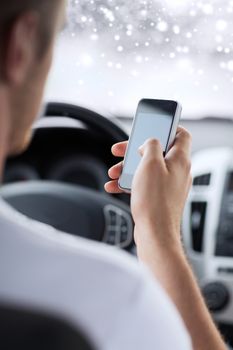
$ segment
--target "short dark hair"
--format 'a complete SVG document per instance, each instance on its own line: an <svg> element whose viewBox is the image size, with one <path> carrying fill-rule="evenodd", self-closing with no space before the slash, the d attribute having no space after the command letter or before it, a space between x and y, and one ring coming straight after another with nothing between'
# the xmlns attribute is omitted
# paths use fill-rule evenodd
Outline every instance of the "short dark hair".
<svg viewBox="0 0 233 350"><path fill-rule="evenodd" d="M7 38L7 33L14 20L23 12L32 10L40 12L41 21L40 30L40 39L38 43L40 52L44 51L50 41L52 32L53 20L54 7L59 3L59 0L1 0L0 7L0 53L2 47L4 43Z"/></svg>

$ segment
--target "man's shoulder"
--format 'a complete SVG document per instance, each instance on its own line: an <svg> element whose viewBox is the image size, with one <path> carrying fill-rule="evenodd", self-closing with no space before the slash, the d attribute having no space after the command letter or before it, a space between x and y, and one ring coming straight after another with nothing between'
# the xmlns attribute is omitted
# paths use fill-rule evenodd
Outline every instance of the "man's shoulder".
<svg viewBox="0 0 233 350"><path fill-rule="evenodd" d="M144 274L145 268L141 266L135 256L127 252L115 247L113 247L101 242L97 242L77 237L61 232L53 231L56 248L56 254L58 255L58 259L69 259L71 268L75 269L77 274L81 276L85 274L87 280L94 284L96 289L99 287L100 289L117 290L118 298L122 295L124 299L136 289L142 283L142 279L147 278Z"/></svg>
<svg viewBox="0 0 233 350"><path fill-rule="evenodd" d="M136 258L128 253L100 242L96 242L62 232L55 229L50 226L34 221L16 212L9 207L5 207L0 217L2 229L8 232L3 232L2 239L5 240L5 249L9 244L9 250L12 245L18 245L18 250L14 259L17 259L17 255L23 254L24 258L21 262L27 264L27 255L31 260L30 268L36 260L41 260L42 266L47 262L50 266L54 265L54 269L61 264L68 269L70 273L75 270L77 274L85 271L89 276L94 274L101 279L107 275L109 280L117 281L117 278L125 279L122 284L122 287L127 285L134 280L136 284L140 277L140 267Z"/></svg>
<svg viewBox="0 0 233 350"><path fill-rule="evenodd" d="M110 246L104 243L92 241L78 237L74 237L65 233L61 233L59 237L59 244L61 249L67 249L75 255L77 254L80 259L84 262L88 264L89 262L95 266L99 265L100 268L108 266L111 270L115 270L115 272L122 274L129 274L134 276L138 276L140 269L137 258L133 255L119 248Z"/></svg>

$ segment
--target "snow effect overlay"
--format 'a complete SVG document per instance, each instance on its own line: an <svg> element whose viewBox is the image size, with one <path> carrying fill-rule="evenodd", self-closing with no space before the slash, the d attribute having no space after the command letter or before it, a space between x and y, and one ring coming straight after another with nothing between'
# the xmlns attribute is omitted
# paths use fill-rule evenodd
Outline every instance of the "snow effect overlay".
<svg viewBox="0 0 233 350"><path fill-rule="evenodd" d="M138 101L142 97L178 99L183 105L185 117L199 117L205 115L227 117L233 115L233 1L226 0L204 1L178 0L136 0L132 1L118 0L70 0L68 8L68 15L67 26L61 34L57 44L57 50L47 92L47 99L62 100L86 106L110 114L116 114L124 116L132 116Z"/></svg>

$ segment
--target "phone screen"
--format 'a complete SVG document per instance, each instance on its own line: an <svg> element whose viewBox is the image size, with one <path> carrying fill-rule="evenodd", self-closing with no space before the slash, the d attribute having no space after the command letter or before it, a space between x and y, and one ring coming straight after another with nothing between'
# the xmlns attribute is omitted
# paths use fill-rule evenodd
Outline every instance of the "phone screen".
<svg viewBox="0 0 233 350"><path fill-rule="evenodd" d="M140 146L144 144L147 139L152 138L158 139L161 143L164 152L166 152L175 114L177 107L177 103L173 101L149 100L144 100L140 102L135 119L128 149L126 158L124 162L124 168L123 173L127 176L133 176L138 166L141 159L138 150Z"/></svg>

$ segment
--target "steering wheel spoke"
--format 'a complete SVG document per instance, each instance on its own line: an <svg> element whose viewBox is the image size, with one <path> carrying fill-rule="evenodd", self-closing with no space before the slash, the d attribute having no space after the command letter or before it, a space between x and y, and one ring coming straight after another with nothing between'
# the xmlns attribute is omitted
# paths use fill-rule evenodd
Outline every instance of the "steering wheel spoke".
<svg viewBox="0 0 233 350"><path fill-rule="evenodd" d="M132 218L129 212L125 210L123 210L118 206L109 204L104 207L105 223L105 231L103 241L109 244L117 246L121 248L128 248L132 245L133 239L133 223Z"/></svg>

